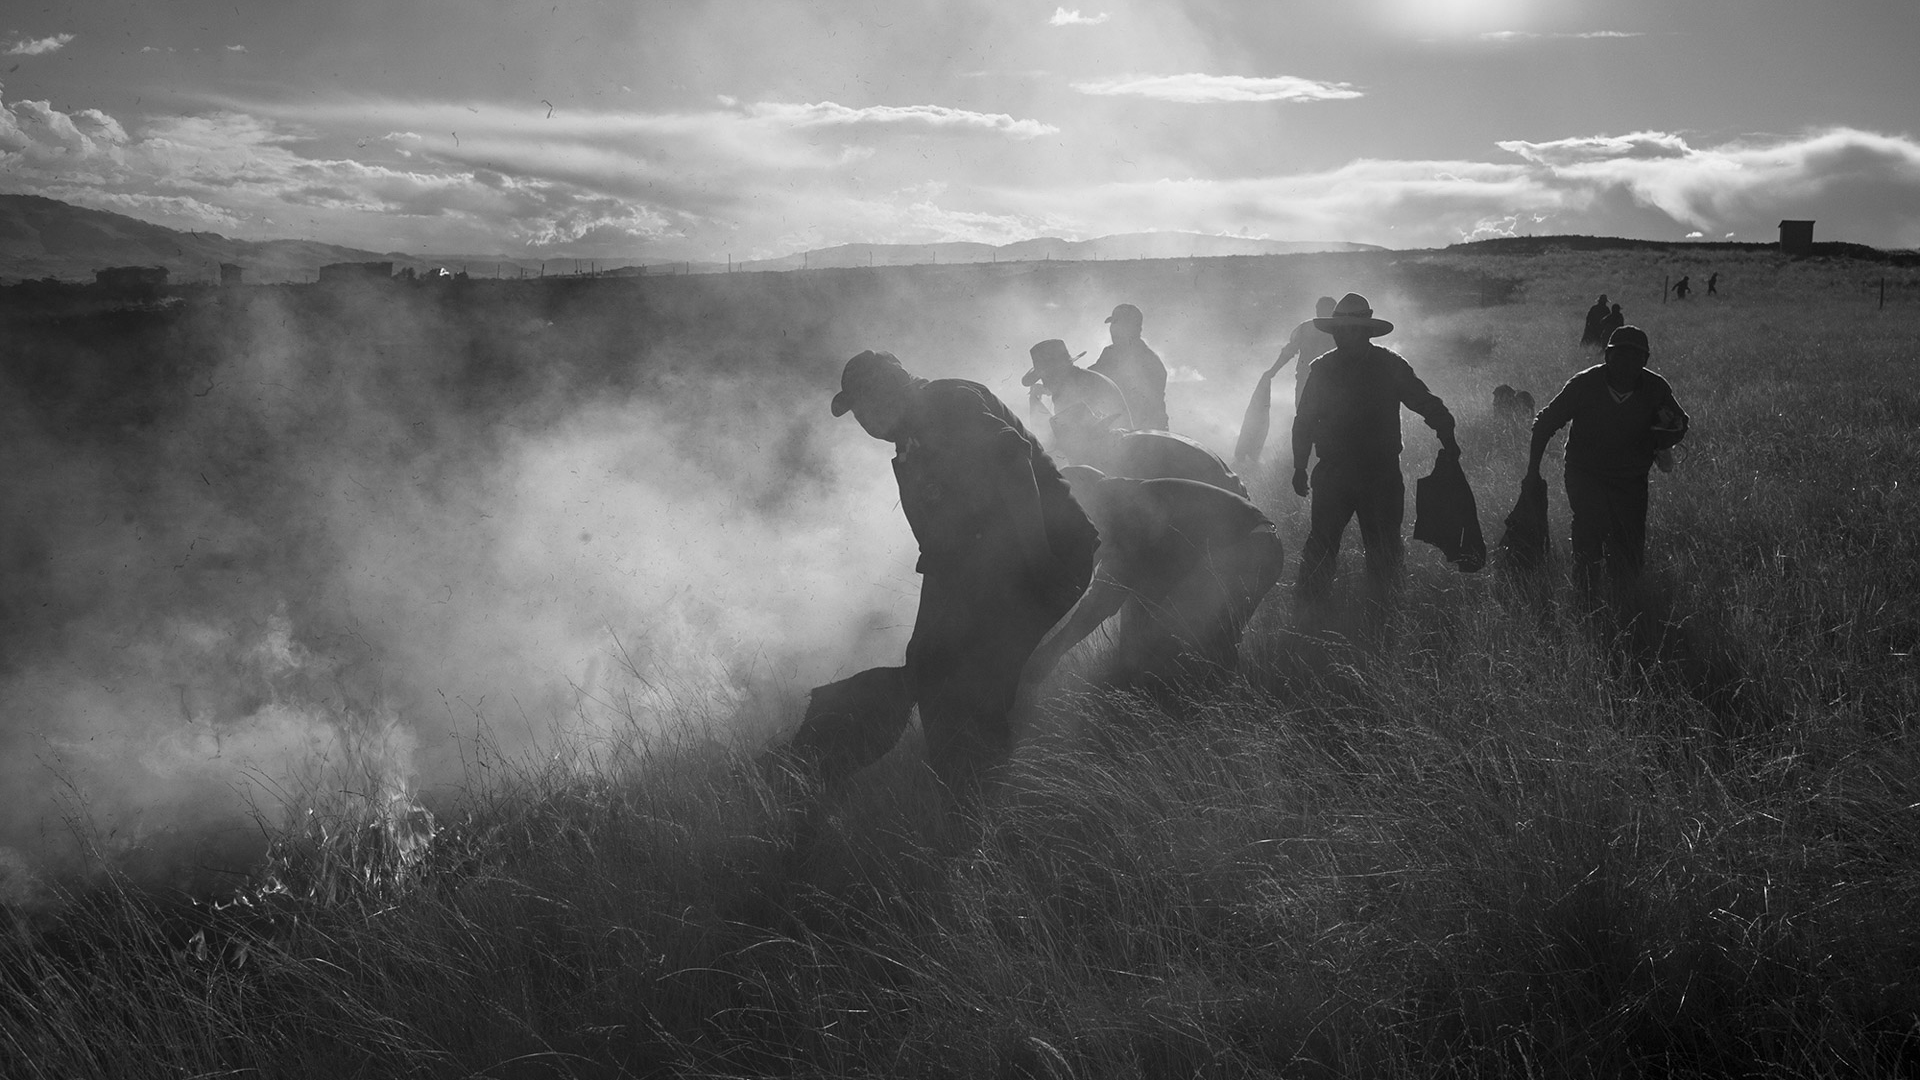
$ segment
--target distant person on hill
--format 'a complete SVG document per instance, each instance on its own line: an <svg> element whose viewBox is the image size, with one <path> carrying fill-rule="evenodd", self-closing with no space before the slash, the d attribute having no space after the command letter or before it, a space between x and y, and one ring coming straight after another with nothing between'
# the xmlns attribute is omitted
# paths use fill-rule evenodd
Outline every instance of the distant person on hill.
<svg viewBox="0 0 1920 1080"><path fill-rule="evenodd" d="M1598 347L1605 344L1604 324L1609 314L1609 306L1606 294L1601 294L1597 302L1587 310L1581 341L1581 345Z"/></svg>
<svg viewBox="0 0 1920 1080"><path fill-rule="evenodd" d="M967 799L984 771L1006 759L1012 743L1009 717L1023 668L1035 646L1080 597L1091 575L1098 534L1040 444L986 387L970 381L913 377L892 354L867 351L848 360L831 410L836 417L851 411L869 435L895 444L893 467L905 516L922 552L916 567L923 578L919 606L903 669L881 667L818 690L792 748L796 755L845 775L882 757L906 728L906 701L918 705L930 765L952 794ZM847 708L816 707L841 697L855 701ZM891 703L891 709L862 709L867 702Z"/></svg>
<svg viewBox="0 0 1920 1080"><path fill-rule="evenodd" d="M1258 380L1244 415L1234 457L1235 467L1244 470L1256 465L1263 450L1270 428L1272 379L1291 361L1297 359L1293 403L1297 406L1311 360L1333 348L1332 338L1314 327L1312 318L1296 325L1275 361ZM1316 302L1316 318L1330 317L1335 306L1334 297L1322 296Z"/></svg>
<svg viewBox="0 0 1920 1080"><path fill-rule="evenodd" d="M1707 287L1706 294L1710 296L1718 295L1717 290L1717 282L1719 275L1717 271L1711 274L1707 282Z"/></svg>
<svg viewBox="0 0 1920 1080"><path fill-rule="evenodd" d="M1616 303L1611 305L1610 311L1601 323L1599 339L1597 343L1603 345L1610 339L1612 333L1625 324L1625 318L1620 304Z"/></svg>
<svg viewBox="0 0 1920 1080"><path fill-rule="evenodd" d="M1022 376L1022 384L1030 388L1030 414L1038 424L1040 416L1046 416L1049 423L1073 410L1084 410L1087 421L1108 429L1128 430L1133 427L1131 413L1120 389L1106 376L1076 365L1074 361L1085 354L1071 355L1062 339L1048 339L1030 347L1031 369ZM1040 400L1043 395L1051 399L1051 412L1044 411Z"/></svg>
<svg viewBox="0 0 1920 1080"><path fill-rule="evenodd" d="M1107 320L1112 342L1088 369L1110 378L1120 389L1127 400L1134 422L1142 429L1165 430L1169 427L1165 398L1167 370L1160 358L1142 339L1143 315L1139 307L1124 303L1115 307Z"/></svg>
<svg viewBox="0 0 1920 1080"><path fill-rule="evenodd" d="M1683 301L1687 299L1690 294L1691 290L1690 280L1689 276L1683 275L1683 277L1676 282L1673 288L1676 299Z"/></svg>
<svg viewBox="0 0 1920 1080"><path fill-rule="evenodd" d="M1284 556L1273 522L1248 500L1212 486L1181 479L1142 480L1107 476L1087 466L1063 467L1076 498L1099 528L1101 543L1091 584L1070 613L1048 635L1034 652L1023 681L1037 685L1069 650L1118 612L1122 617L1117 644L1121 666L1132 674L1169 675L1194 662L1229 671L1237 668L1239 643L1248 620L1282 573Z"/></svg>
<svg viewBox="0 0 1920 1080"><path fill-rule="evenodd" d="M1403 554L1404 484L1400 471L1400 408L1402 404L1423 418L1447 451L1458 454L1454 418L1400 355L1372 343L1372 339L1392 332L1392 323L1374 317L1369 301L1358 293L1349 293L1338 302L1331 317L1314 319L1317 328L1332 335L1337 348L1313 361L1292 429L1293 488L1302 498L1311 495L1311 530L1303 551L1298 586L1301 599L1309 604L1324 599L1330 588L1339 547L1347 522L1357 515L1370 582L1378 599L1385 599L1397 583ZM1309 477L1308 464L1315 451L1320 458Z"/></svg>
<svg viewBox="0 0 1920 1080"><path fill-rule="evenodd" d="M1616 587L1630 584L1640 574L1644 561L1649 472L1659 455L1684 439L1690 421L1664 378L1646 369L1650 353L1647 335L1637 326L1624 326L1614 331L1606 345L1603 362L1576 374L1539 413L1533 424L1525 484L1541 484L1540 465L1551 438L1564 426L1572 424L1565 451L1565 488L1572 519L1571 549L1576 581L1584 597L1594 596L1603 560Z"/></svg>

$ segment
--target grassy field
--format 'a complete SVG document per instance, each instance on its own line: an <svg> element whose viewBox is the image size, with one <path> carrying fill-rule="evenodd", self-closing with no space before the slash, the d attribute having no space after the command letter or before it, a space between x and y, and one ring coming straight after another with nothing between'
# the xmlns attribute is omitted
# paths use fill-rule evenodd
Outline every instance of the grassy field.
<svg viewBox="0 0 1920 1080"><path fill-rule="evenodd" d="M1490 387L1505 381L1544 400L1592 357L1575 347L1582 310L1603 290L1625 305L1694 421L1676 473L1654 477L1648 584L1628 628L1575 615L1560 567L1546 598L1494 572L1462 576L1427 549L1411 549L1406 600L1380 633L1300 629L1280 591L1257 616L1244 677L1141 694L1060 678L998 791L975 820L947 819L919 769L914 737L857 783L809 851L795 851L787 809L761 779L755 755L796 713L794 684L687 699L677 713L608 697L610 723L530 749L477 734L457 741L464 782L429 799L438 822L315 794L312 814L274 821L271 853L245 890L199 902L110 873L54 909L17 913L0 957L0 1072L10 1077L367 1076L1245 1077L1268 1076L1908 1076L1920 1070L1920 502L1920 274L1892 270L1882 310L1876 265L1746 253L1630 251L1527 256L1441 253L1337 264L1348 280L1400 299L1394 339L1454 408L1490 541L1518 488L1526 439L1490 411ZM776 315L711 329L721 364L793 364L792 385L828 384L850 341L844 319L908 322L883 289L810 326ZM1211 409L1176 386L1174 417L1236 413L1267 340L1249 326L1259 286L1214 287L1188 320L1230 328L1189 348L1241 355L1203 374L1230 388ZM1282 527L1292 578L1306 518L1277 469L1250 478ZM932 313L956 349L986 346L964 311L1005 298L982 284ZM520 419L560 401L509 369L484 380ZM1661 279L1716 270L1724 296L1660 304ZM1119 291L1108 280L1063 285L1055 298L1079 310ZM1434 281L1475 298L1400 317ZM1407 427L1409 476L1424 473L1434 443L1416 420ZM1259 273L1303 281L1332 263L1276 260ZM1551 460L1556 543L1565 557L1565 504ZM806 290L815 276L711 287ZM1350 546L1336 595L1358 595ZM635 328L616 320L582 354ZM684 309L695 331L719 310ZM753 351L785 337L786 360Z"/></svg>

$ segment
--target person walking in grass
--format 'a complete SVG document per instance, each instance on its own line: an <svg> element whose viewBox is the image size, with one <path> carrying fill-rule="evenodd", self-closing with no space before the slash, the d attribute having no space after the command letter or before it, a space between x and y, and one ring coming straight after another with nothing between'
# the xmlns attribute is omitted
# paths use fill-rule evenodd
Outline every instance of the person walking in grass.
<svg viewBox="0 0 1920 1080"><path fill-rule="evenodd" d="M1371 586L1377 599L1385 599L1397 582L1403 557L1404 484L1400 471L1400 409L1403 405L1422 417L1435 432L1444 450L1458 454L1454 418L1400 355L1371 342L1393 330L1392 323L1376 318L1366 297L1350 292L1337 303L1331 317L1314 319L1315 326L1333 337L1335 349L1312 362L1292 430L1293 489L1301 498L1311 497L1311 528L1302 555L1298 588L1303 603L1322 601L1330 589L1341 539L1348 522L1357 516ZM1309 462L1316 452L1320 458L1309 475Z"/></svg>
<svg viewBox="0 0 1920 1080"><path fill-rule="evenodd" d="M1270 426L1272 379L1291 361L1297 359L1293 401L1297 406L1311 360L1333 348L1332 338L1314 326L1313 318L1296 325L1275 361L1258 380L1244 415L1234 457L1234 467L1245 470L1257 464L1266 442ZM1332 314L1336 302L1332 297L1322 296L1315 302L1316 318L1325 318Z"/></svg>
<svg viewBox="0 0 1920 1080"><path fill-rule="evenodd" d="M1650 356L1648 337L1640 327L1624 326L1611 333L1602 363L1577 373L1534 418L1524 485L1543 485L1539 467L1549 443L1561 428L1571 425L1564 456L1565 491L1572 516L1571 552L1577 587L1585 598L1595 596L1603 563L1616 588L1628 586L1639 576L1644 564L1649 472L1658 457L1685 438L1690 421L1664 377L1646 369Z"/></svg>
<svg viewBox="0 0 1920 1080"><path fill-rule="evenodd" d="M911 375L890 353L866 351L848 360L831 407L835 417L851 412L870 436L893 443L901 508L920 547L921 595L903 669L875 669L845 682L837 697L860 700L909 700L919 708L930 766L953 794L966 799L985 771L1006 759L1012 747L1010 718L1021 671L1041 638L1078 600L1091 576L1098 535L1048 455L1006 406L979 383L955 379L928 380ZM904 703L881 722L856 707L837 712L809 703L812 714L795 739L795 749L817 760L832 759L846 773L880 758L905 729Z"/></svg>
<svg viewBox="0 0 1920 1080"><path fill-rule="evenodd" d="M1119 387L1126 399L1134 422L1142 430L1168 430L1168 417L1165 400L1167 377L1166 367L1159 357L1142 339L1143 315L1140 309L1132 304L1123 303L1116 306L1106 321L1110 329L1111 343L1088 369L1109 378Z"/></svg>
<svg viewBox="0 0 1920 1080"><path fill-rule="evenodd" d="M1587 310L1581 341L1581 346L1603 346L1605 339L1604 324L1610 313L1608 298L1606 294L1600 294L1598 301Z"/></svg>

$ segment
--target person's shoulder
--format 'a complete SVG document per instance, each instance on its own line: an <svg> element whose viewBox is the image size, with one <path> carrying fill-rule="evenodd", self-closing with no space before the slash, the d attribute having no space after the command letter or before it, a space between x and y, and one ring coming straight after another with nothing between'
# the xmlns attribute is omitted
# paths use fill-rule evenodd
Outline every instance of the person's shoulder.
<svg viewBox="0 0 1920 1080"><path fill-rule="evenodd" d="M1649 369L1642 369L1642 378L1650 380L1649 389L1657 396L1672 396L1673 391L1670 383L1662 375Z"/></svg>
<svg viewBox="0 0 1920 1080"><path fill-rule="evenodd" d="M982 384L969 380L954 378L928 380L918 388L921 408L936 416L953 416L981 412L997 414L1005 412L1005 406L992 391Z"/></svg>

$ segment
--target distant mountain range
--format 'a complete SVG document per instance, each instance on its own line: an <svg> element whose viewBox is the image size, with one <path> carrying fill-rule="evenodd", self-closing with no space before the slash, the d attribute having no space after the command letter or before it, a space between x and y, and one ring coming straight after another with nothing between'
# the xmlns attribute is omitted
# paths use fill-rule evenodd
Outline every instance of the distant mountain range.
<svg viewBox="0 0 1920 1080"><path fill-rule="evenodd" d="M306 240L244 241L208 232L177 231L120 214L81 207L39 196L0 194L0 282L47 277L89 282L97 269L113 266L165 266L174 283L217 280L220 263L239 264L248 283L313 280L322 265L339 262L393 261L395 269L447 267L481 277L596 272L629 275L956 263L1143 259L1265 255L1307 252L1381 250L1377 246L1342 242L1279 241L1178 232L1125 234L1082 241L1040 238L1001 245L959 242L931 244L850 244L771 259L697 262L517 258L500 255L426 255L397 252L381 253Z"/></svg>

